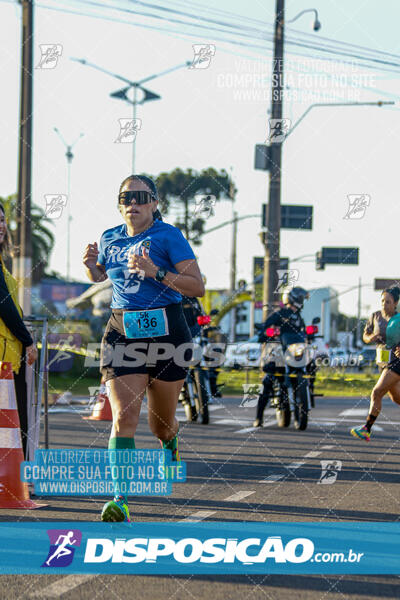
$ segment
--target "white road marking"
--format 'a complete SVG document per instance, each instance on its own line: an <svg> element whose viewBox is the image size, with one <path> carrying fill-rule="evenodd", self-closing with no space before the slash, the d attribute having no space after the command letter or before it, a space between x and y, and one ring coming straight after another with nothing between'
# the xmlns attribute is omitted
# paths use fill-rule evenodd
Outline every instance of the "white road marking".
<svg viewBox="0 0 400 600"><path fill-rule="evenodd" d="M198 522L211 516L217 512L215 511L200 510L190 515L179 522Z"/></svg>
<svg viewBox="0 0 400 600"><path fill-rule="evenodd" d="M234 432L235 433L247 433L255 430L260 428L257 427L246 427L248 428L241 429Z"/></svg>
<svg viewBox="0 0 400 600"><path fill-rule="evenodd" d="M224 499L224 501L239 501L255 493L255 491L240 491Z"/></svg>
<svg viewBox="0 0 400 600"><path fill-rule="evenodd" d="M311 451L305 455L304 458L313 458L318 456L322 453L319 451Z"/></svg>
<svg viewBox="0 0 400 600"><path fill-rule="evenodd" d="M368 408L366 407L362 408L353 408L347 409L343 411L338 415L340 416L367 416Z"/></svg>
<svg viewBox="0 0 400 600"><path fill-rule="evenodd" d="M228 419L221 419L214 421L215 424L224 425L245 425L246 423L250 422L250 420L236 419L230 419L226 418Z"/></svg>
<svg viewBox="0 0 400 600"><path fill-rule="evenodd" d="M209 412L213 412L217 410L219 410L227 407L220 405L211 405L209 404L208 406ZM176 410L176 412L184 412L184 407L182 406L178 406ZM143 410L143 408L141 412L145 412L145 410L148 411L146 410L148 409Z"/></svg>
<svg viewBox="0 0 400 600"><path fill-rule="evenodd" d="M275 474L269 476L263 480L260 481L260 483L272 483L280 480L287 476L285 475L287 474Z"/></svg>
<svg viewBox="0 0 400 600"><path fill-rule="evenodd" d="M58 580L46 587L29 594L29 598L58 598L67 592L69 592L76 587L81 585L98 576L97 574L90 574L86 575L68 575Z"/></svg>
<svg viewBox="0 0 400 600"><path fill-rule="evenodd" d="M320 448L323 450L329 450L334 448L334 445L325 445Z"/></svg>
<svg viewBox="0 0 400 600"><path fill-rule="evenodd" d="M296 462L292 463L286 467L287 469L294 470L299 468L303 465L305 464L304 461L302 462Z"/></svg>
<svg viewBox="0 0 400 600"><path fill-rule="evenodd" d="M232 432L235 433L245 433L258 429L258 430L262 430L263 428L270 427L276 425L275 421L269 421L271 422L263 423L265 424L261 427L249 427Z"/></svg>

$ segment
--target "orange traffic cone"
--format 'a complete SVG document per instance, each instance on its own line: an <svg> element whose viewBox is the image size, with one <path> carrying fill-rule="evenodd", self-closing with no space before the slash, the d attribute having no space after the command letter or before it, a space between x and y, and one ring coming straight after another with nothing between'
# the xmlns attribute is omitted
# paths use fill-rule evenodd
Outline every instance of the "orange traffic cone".
<svg viewBox="0 0 400 600"><path fill-rule="evenodd" d="M20 472L20 466L24 459L21 438L19 417L17 408L12 365L8 362L0 362L0 508L17 509L30 509L39 508L46 505L37 504L29 498L29 492L27 483L21 481Z"/></svg>
<svg viewBox="0 0 400 600"><path fill-rule="evenodd" d="M111 407L107 393L105 383L103 378L101 378L100 388L96 398L96 402L93 408L92 415L88 417L84 417L85 419L90 420L113 421Z"/></svg>

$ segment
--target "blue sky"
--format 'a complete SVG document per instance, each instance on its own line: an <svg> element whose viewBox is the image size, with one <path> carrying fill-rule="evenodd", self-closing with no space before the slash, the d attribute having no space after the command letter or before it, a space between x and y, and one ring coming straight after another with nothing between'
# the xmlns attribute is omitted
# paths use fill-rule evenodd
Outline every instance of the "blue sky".
<svg viewBox="0 0 400 600"><path fill-rule="evenodd" d="M192 43L211 43L217 48L208 69L182 69L148 83L148 88L162 96L162 100L148 103L138 109L143 125L137 136L137 172L158 173L176 168L232 168L238 192L235 205L239 215L258 213L268 196L268 175L253 168L254 144L265 141L267 129L271 42L258 40L265 52L214 40L212 31L200 30L192 36L182 37L182 30L167 34L135 26L39 8L35 10L35 66L40 60L39 44L61 44L62 54L55 69L35 69L34 80L33 202L45 206L44 195L66 193L66 162L63 148L52 127L57 126L70 143L83 131L85 135L74 150L70 207L72 218L71 253L72 277L85 280L81 257L86 243L98 240L103 230L120 222L115 205L119 184L131 171L131 144L115 144L119 119L131 117L131 107L109 96L124 85L108 76L69 60L71 56L83 58L135 81L193 58ZM397 74L365 69L337 62L330 64L334 81L322 73L320 64L293 54L287 45L287 95L283 115L294 123L314 100L318 91L325 91L324 101L357 101L395 100L395 107L316 108L312 111L284 143L282 200L285 204L314 204L314 225L313 232L281 231L281 255L293 257L314 253L322 246L360 246L360 267L329 267L323 272L316 272L312 261L293 264L299 271L299 283L308 288L329 285L342 292L362 278L363 284L372 284L373 277L400 276L396 247L400 207L398 200L398 157L400 87ZM304 8L317 7L323 29L312 38L317 41L319 35L400 55L398 29L400 6L396 1L293 0L286 3L287 21ZM0 195L15 193L17 177L20 39L20 6L0 1L2 104ZM210 287L229 286L230 227L205 236L203 244L196 252ZM248 219L240 223L238 241L238 278L251 279L252 257L264 253L258 234L260 227L259 219ZM272 24L275 1L205 1L201 6L221 9ZM66 273L66 210L53 224L57 242L51 260L51 268ZM348 209L348 194L366 194L371 198L363 219L343 219ZM210 228L230 218L231 203L223 200L207 224ZM302 16L292 27L291 36L312 32L310 14ZM379 303L379 294L363 287L363 315ZM356 311L356 291L342 296L339 309L353 315ZM194 13L194 6L176 2L168 4ZM362 75L364 88L349 85ZM149 18L137 17L137 23L154 24ZM264 88L255 74L267 75ZM312 75L299 81L299 69Z"/></svg>

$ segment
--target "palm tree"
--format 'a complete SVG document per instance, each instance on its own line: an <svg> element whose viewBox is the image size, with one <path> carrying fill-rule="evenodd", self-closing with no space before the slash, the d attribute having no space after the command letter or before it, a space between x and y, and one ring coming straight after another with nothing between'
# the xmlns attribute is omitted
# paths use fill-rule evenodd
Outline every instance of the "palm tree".
<svg viewBox="0 0 400 600"><path fill-rule="evenodd" d="M31 207L32 255L32 282L37 283L41 280L45 273L54 244L55 238L53 233L46 226L47 223L52 223L52 220L46 216L44 210L33 203ZM14 245L16 245L17 223L17 194L12 194L5 198L0 197L0 203L4 206L7 223Z"/></svg>

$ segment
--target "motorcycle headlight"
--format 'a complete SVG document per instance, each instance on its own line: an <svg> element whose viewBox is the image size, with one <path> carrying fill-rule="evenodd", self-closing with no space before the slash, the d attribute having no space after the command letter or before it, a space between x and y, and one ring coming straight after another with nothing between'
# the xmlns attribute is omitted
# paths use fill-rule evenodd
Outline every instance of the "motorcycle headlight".
<svg viewBox="0 0 400 600"><path fill-rule="evenodd" d="M297 344L292 344L289 346L289 350L292 354L293 356L297 358L301 358L305 352L306 346L304 343L295 343Z"/></svg>

